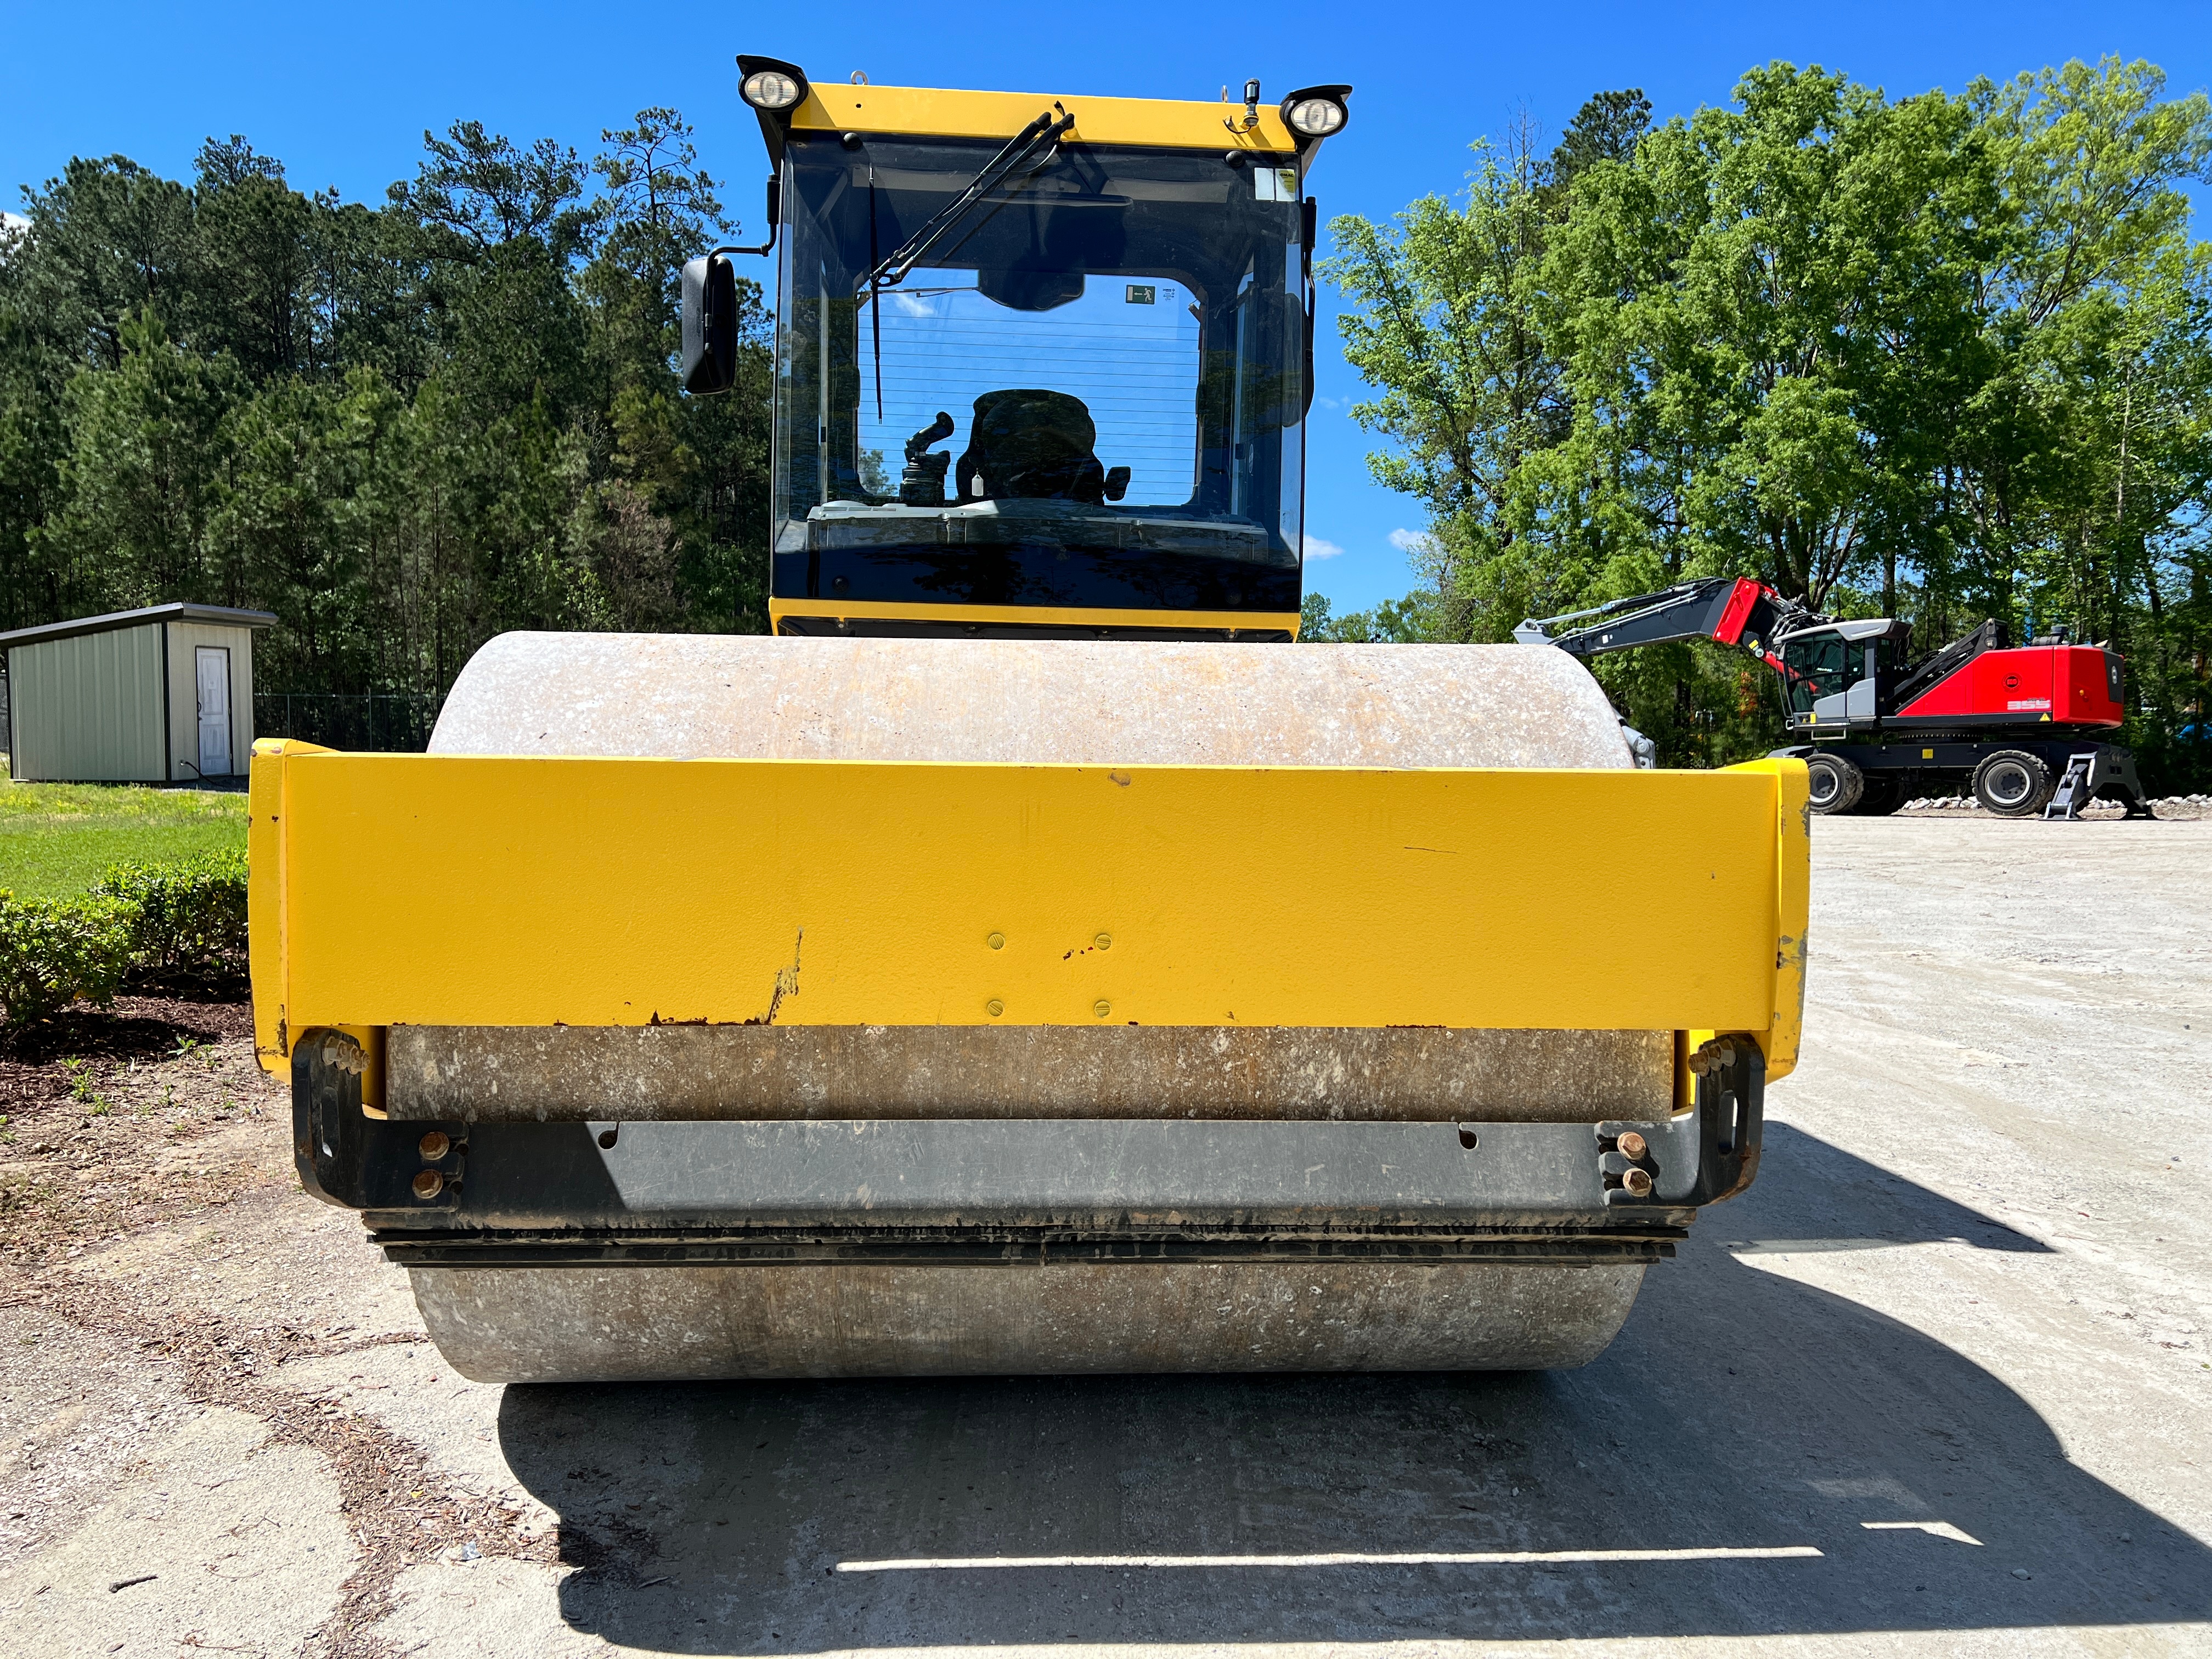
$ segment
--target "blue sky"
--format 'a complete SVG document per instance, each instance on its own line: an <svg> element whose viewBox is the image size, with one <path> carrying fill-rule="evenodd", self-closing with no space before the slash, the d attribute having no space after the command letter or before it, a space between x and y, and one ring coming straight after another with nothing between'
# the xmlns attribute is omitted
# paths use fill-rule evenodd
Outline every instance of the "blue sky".
<svg viewBox="0 0 2212 1659"><path fill-rule="evenodd" d="M390 3L373 7L107 4L91 29L78 8L10 0L0 128L0 185L41 181L72 155L118 153L181 176L204 136L239 132L287 163L293 184L373 200L416 167L423 130L470 116L520 141L550 135L589 152L599 132L646 104L673 104L697 125L704 155L739 211L754 209L765 163L755 124L734 97L733 52L750 49L801 63L819 80L864 70L875 82L1206 99L1256 73L1271 99L1302 83L1353 82L1352 123L1328 148L1312 182L1325 211L1386 216L1419 194L1457 190L1468 163L1465 145L1522 111L1554 134L1595 89L1641 86L1662 117L1724 100L1744 68L1774 58L1821 64L1902 94L2108 53L2162 64L2176 92L2212 84L2212 6L2205 0L2137 0L1835 5L1602 3L1501 7L1429 3L1224 8L1144 3L1055 9L1030 4L738 6L623 10L599 6ZM1342 551L1309 565L1308 584L1346 611L1403 592L1413 579L1401 544L1420 526L1418 507L1368 479L1365 436L1344 413L1358 385L1325 340L1310 459L1309 534Z"/></svg>

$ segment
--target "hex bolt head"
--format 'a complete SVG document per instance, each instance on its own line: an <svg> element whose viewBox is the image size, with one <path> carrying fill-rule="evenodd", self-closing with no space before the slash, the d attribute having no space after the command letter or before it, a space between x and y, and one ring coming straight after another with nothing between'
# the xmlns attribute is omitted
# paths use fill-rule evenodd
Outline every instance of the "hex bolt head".
<svg viewBox="0 0 2212 1659"><path fill-rule="evenodd" d="M1735 1063L1735 1049L1729 1042L1716 1039L1702 1045L1689 1059L1688 1068L1695 1076L1704 1077L1717 1071L1724 1071Z"/></svg>
<svg viewBox="0 0 2212 1659"><path fill-rule="evenodd" d="M425 1163L435 1163L445 1158L452 1146L449 1139L442 1131L432 1130L422 1136L418 1145L418 1152Z"/></svg>
<svg viewBox="0 0 2212 1659"><path fill-rule="evenodd" d="M1005 1012L1003 1000L993 998L985 1004L987 1014L994 1018L1000 1017Z"/></svg>
<svg viewBox="0 0 2212 1659"><path fill-rule="evenodd" d="M1097 1018L1103 1018L1109 1017L1112 1012L1110 1001L1101 998L1093 1005L1093 1012Z"/></svg>
<svg viewBox="0 0 2212 1659"><path fill-rule="evenodd" d="M1094 943L1097 948L1102 950L1110 949L1113 942L1111 935L1104 932L1101 932L1096 935Z"/></svg>
<svg viewBox="0 0 2212 1659"><path fill-rule="evenodd" d="M1618 1137L1617 1146L1621 1154L1631 1159L1642 1159L1649 1151L1647 1140L1640 1133L1632 1130L1624 1132Z"/></svg>
<svg viewBox="0 0 2212 1659"><path fill-rule="evenodd" d="M1653 1179L1650 1173L1643 1170L1632 1168L1626 1172L1622 1179L1623 1188L1633 1196L1640 1198L1648 1196L1653 1189Z"/></svg>
<svg viewBox="0 0 2212 1659"><path fill-rule="evenodd" d="M994 951L1003 949L1006 942L1004 933L994 931L988 936L987 944L989 948Z"/></svg>
<svg viewBox="0 0 2212 1659"><path fill-rule="evenodd" d="M426 1200L434 1198L442 1191L445 1182L443 1176L436 1170L426 1169L417 1173L412 1181L412 1189L417 1199Z"/></svg>

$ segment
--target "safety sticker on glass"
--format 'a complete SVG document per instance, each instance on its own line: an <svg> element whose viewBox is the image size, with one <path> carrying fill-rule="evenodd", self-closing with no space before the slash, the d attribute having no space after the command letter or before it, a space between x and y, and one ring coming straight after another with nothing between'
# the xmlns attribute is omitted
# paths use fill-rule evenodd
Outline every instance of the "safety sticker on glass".
<svg viewBox="0 0 2212 1659"><path fill-rule="evenodd" d="M1153 305L1156 301L1156 289L1152 284L1127 284L1126 294L1127 304Z"/></svg>
<svg viewBox="0 0 2212 1659"><path fill-rule="evenodd" d="M1262 201L1296 202L1298 198L1298 183L1296 168L1255 167L1253 173L1256 199Z"/></svg>

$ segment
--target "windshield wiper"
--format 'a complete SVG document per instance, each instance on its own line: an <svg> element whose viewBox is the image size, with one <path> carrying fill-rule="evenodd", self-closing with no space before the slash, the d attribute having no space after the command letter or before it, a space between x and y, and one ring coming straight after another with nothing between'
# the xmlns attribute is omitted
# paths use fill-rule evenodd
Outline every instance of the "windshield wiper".
<svg viewBox="0 0 2212 1659"><path fill-rule="evenodd" d="M881 288L896 285L983 197L1043 150L1048 151L1076 119L1056 101L1057 118L1049 111L1040 114L1013 137L991 161L980 170L956 198L869 271L863 285L872 295Z"/></svg>
<svg viewBox="0 0 2212 1659"><path fill-rule="evenodd" d="M959 195L885 258L876 258L877 218L873 165L869 169L868 203L871 267L863 283L856 285L856 295L865 289L870 307L874 376L879 421L884 418L881 353L880 293L885 288L896 286L911 270L979 201L1042 152L1048 155L1075 119L1055 100L1058 118L1049 111L1042 113L1019 131L970 181Z"/></svg>

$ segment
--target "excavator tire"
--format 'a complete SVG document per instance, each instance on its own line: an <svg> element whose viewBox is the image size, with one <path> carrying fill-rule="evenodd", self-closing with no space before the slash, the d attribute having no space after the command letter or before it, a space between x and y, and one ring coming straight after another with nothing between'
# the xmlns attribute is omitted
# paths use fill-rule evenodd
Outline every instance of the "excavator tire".
<svg viewBox="0 0 2212 1659"><path fill-rule="evenodd" d="M1902 805L1905 797L1905 789L1901 781L1892 775L1862 774L1863 783L1859 799L1848 811L1849 815L1876 817L1893 815Z"/></svg>
<svg viewBox="0 0 2212 1659"><path fill-rule="evenodd" d="M2039 814L2055 792L2056 782L2046 763L2030 751L2000 750L1986 757L1977 767L1972 781L1973 792L1985 811L2002 817L2027 817Z"/></svg>
<svg viewBox="0 0 2212 1659"><path fill-rule="evenodd" d="M1814 813L1834 815L1850 813L1858 805L1866 786L1865 775L1856 765L1836 755L1815 754L1807 760L1810 805Z"/></svg>

